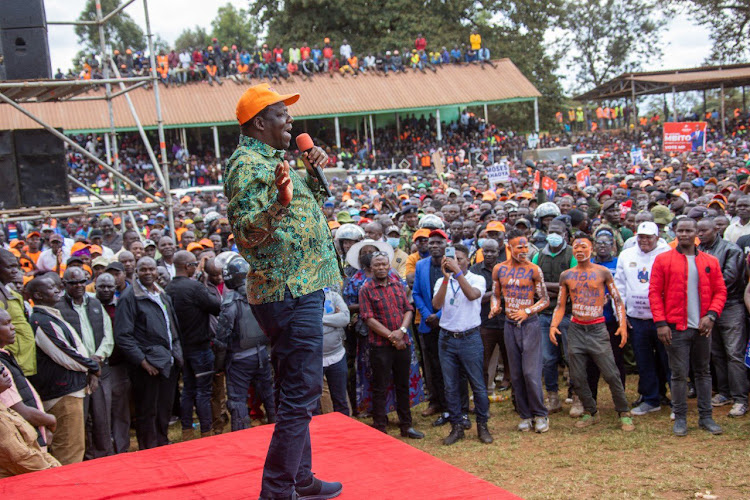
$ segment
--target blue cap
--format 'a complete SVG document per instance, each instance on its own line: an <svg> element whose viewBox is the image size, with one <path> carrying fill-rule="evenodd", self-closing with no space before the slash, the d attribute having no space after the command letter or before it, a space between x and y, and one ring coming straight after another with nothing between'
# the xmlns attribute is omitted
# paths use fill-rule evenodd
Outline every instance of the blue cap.
<svg viewBox="0 0 750 500"><path fill-rule="evenodd" d="M323 204L323 207L329 208L333 208L335 206L333 202L329 201L328 201Z"/></svg>

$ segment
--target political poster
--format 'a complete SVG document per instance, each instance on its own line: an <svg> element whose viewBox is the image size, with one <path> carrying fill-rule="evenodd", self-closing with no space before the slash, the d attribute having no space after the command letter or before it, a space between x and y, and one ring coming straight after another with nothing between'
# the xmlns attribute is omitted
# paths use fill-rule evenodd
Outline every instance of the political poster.
<svg viewBox="0 0 750 500"><path fill-rule="evenodd" d="M541 185L542 189L544 189L546 193L548 201L553 201L558 186L556 181L548 177L543 177Z"/></svg>
<svg viewBox="0 0 750 500"><path fill-rule="evenodd" d="M582 190L591 185L590 175L590 171L588 167L581 170L576 173L576 181L578 188Z"/></svg>
<svg viewBox="0 0 750 500"><path fill-rule="evenodd" d="M705 149L707 124L706 122L665 122L663 128L663 152L675 152L696 151L699 149Z"/></svg>
<svg viewBox="0 0 750 500"><path fill-rule="evenodd" d="M540 187L540 181L541 183L540 175L540 171L536 170L534 175L533 186L533 191L536 192Z"/></svg>
<svg viewBox="0 0 750 500"><path fill-rule="evenodd" d="M493 186L501 182L508 182L510 178L509 165L504 162L500 162L486 167L486 170L489 183Z"/></svg>
<svg viewBox="0 0 750 500"><path fill-rule="evenodd" d="M640 149L633 148L630 153L631 159L631 166L636 166L643 162L643 153L642 149L638 148Z"/></svg>

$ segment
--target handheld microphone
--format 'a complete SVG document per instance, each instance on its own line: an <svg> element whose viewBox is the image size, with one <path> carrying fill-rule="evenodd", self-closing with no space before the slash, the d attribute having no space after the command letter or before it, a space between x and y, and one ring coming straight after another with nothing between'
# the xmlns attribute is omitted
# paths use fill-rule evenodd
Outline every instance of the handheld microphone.
<svg viewBox="0 0 750 500"><path fill-rule="evenodd" d="M298 149L303 153L311 151L314 146L313 141L309 134L304 133L297 136L296 141ZM325 190L328 197L332 197L333 195L330 189L328 181L320 167L313 165L313 171L316 177Z"/></svg>

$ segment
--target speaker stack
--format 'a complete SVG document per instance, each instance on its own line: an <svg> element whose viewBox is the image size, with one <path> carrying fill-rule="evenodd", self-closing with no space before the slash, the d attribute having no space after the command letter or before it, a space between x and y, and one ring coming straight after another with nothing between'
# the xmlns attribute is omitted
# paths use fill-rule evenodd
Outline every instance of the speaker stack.
<svg viewBox="0 0 750 500"><path fill-rule="evenodd" d="M0 19L0 44L4 61L4 68L5 76L1 79L14 80L51 79L52 75L48 41L46 17L43 0L2 0ZM0 74L3 68L0 64Z"/></svg>

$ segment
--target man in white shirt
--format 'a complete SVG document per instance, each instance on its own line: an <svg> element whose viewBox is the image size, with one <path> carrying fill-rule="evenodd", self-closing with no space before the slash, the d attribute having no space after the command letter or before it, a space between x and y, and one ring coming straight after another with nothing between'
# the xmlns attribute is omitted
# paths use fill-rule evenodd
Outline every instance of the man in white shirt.
<svg viewBox="0 0 750 500"><path fill-rule="evenodd" d="M352 49L347 40L345 39L344 39L342 44L340 47L340 56L347 60L351 57L352 53Z"/></svg>
<svg viewBox="0 0 750 500"><path fill-rule="evenodd" d="M750 234L750 196L742 196L737 200L735 209L738 220L732 222L727 228L724 233L724 239L733 243L737 243L737 240L742 236Z"/></svg>
<svg viewBox="0 0 750 500"><path fill-rule="evenodd" d="M667 354L664 346L658 339L648 297L651 272L654 261L659 254L669 251L670 247L659 238L659 229L655 223L646 221L638 226L636 234L637 245L622 251L619 257L615 274L615 284L625 304L627 319L632 328L631 338L636 361L639 371L639 385L638 390L641 395L641 403L630 411L637 416L661 410L661 390L670 378Z"/></svg>
<svg viewBox="0 0 750 500"><path fill-rule="evenodd" d="M455 257L444 257L442 263L443 277L436 281L432 303L435 310L442 310L439 324L440 328L439 353L445 387L445 393L452 430L442 443L450 446L464 437L459 386L461 381L459 368L463 367L473 392L479 440L486 444L492 443L493 439L488 430L487 423L489 416L489 403L483 371L484 350L479 328L481 321L481 298L486 286L484 278L469 272L469 249L460 243L453 247L455 252Z"/></svg>
<svg viewBox="0 0 750 500"><path fill-rule="evenodd" d="M41 271L51 271L60 272L60 266L65 263L70 256L70 247L65 247L63 238L60 234L54 233L49 236L49 247L41 252L37 261L37 268Z"/></svg>

